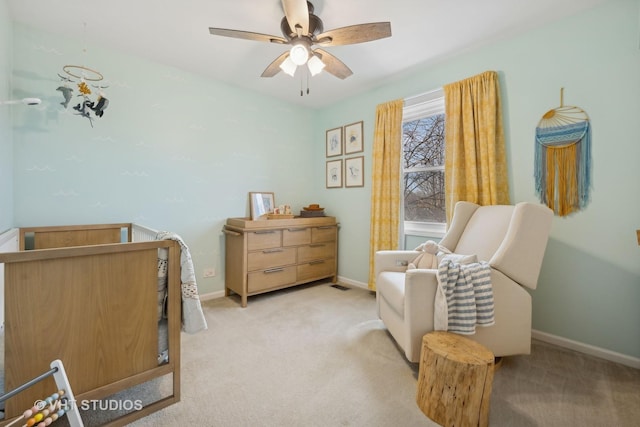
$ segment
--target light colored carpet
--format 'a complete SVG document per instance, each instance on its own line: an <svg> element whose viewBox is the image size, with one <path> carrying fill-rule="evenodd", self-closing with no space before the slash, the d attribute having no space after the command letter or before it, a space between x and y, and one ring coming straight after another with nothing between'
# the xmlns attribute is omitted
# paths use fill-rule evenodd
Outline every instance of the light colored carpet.
<svg viewBox="0 0 640 427"><path fill-rule="evenodd" d="M170 426L199 425L215 427L286 427L290 426L321 427L348 426L387 427L438 426L422 414L415 401L419 365L408 363L376 315L374 293L353 287L343 291L326 284L313 284L251 297L247 308L241 308L237 297L222 298L202 303L210 330L193 335L182 334L182 393L180 402L134 423L138 427L161 425ZM532 355L506 358L495 375L491 399L490 426L552 426L614 427L638 426L640 418L640 371L564 349L534 341ZM167 385L161 381L139 387L131 393L122 393L120 399L156 400ZM105 420L106 412L83 414L85 425L92 426Z"/></svg>
<svg viewBox="0 0 640 427"><path fill-rule="evenodd" d="M208 331L194 335L182 334L182 401L135 423L135 426L198 424L216 426L436 426L419 409L415 402L418 365L408 363L375 314L375 294L358 288L343 291L325 284L315 284L249 298L249 307L242 309L236 296L203 303L209 327ZM637 426L640 418L640 371L535 341L531 355L506 358L495 376L491 401L490 422L491 426Z"/></svg>

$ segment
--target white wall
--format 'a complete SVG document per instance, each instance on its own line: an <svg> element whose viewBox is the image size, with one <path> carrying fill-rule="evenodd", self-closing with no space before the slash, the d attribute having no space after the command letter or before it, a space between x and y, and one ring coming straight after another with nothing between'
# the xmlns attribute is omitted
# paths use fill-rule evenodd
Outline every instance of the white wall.
<svg viewBox="0 0 640 427"><path fill-rule="evenodd" d="M224 290L224 240L221 230L226 218L247 216L249 191L274 191L276 203L288 203L297 211L312 201L307 176L312 164L312 112L306 109L219 82L208 80L181 70L150 62L96 46L89 46L84 56L82 41L54 36L14 22L14 91L17 96L36 96L44 100L40 106L16 110L14 117L14 154L15 226L29 226L113 222L134 222L154 228L178 233L189 246L193 258L201 295ZM105 76L106 94L110 102L103 117L90 122L62 106L63 96L57 89L62 66L78 62L101 72ZM205 268L215 268L216 277L203 278Z"/></svg>
<svg viewBox="0 0 640 427"><path fill-rule="evenodd" d="M534 302L533 325L537 330L633 357L640 363L640 251L634 233L640 226L640 169L637 164L640 154L640 95L639 2L635 0L613 0L587 11L515 37L433 64L429 64L400 76L383 86L323 111L316 121L316 158L322 158L323 130L360 120L365 121L365 187L360 189L316 189L321 195L319 201L338 217L342 226L339 261L340 275L361 283L368 282L371 154L375 109L377 104L426 92L458 80L489 70L499 71L502 88L512 202L527 201L536 202L533 177L534 130L542 114L560 105L560 89L564 87L564 105L578 105L589 114L593 129L593 185L592 200L585 210L569 217L555 219L538 289L532 293ZM315 182L323 183L323 163L318 161Z"/></svg>
<svg viewBox="0 0 640 427"><path fill-rule="evenodd" d="M13 225L13 169L12 165L13 155L12 144L13 138L11 122L11 106L3 105L0 109L0 233ZM0 0L0 100L7 100L12 99L11 86L12 64L12 25L6 0Z"/></svg>

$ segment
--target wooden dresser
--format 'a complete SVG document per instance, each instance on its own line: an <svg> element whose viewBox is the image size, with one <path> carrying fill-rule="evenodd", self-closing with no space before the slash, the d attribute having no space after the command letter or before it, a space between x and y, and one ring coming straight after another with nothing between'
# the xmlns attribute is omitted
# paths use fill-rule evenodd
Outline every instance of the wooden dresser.
<svg viewBox="0 0 640 427"><path fill-rule="evenodd" d="M304 218L260 220L253 221L247 218L228 218L223 229L225 236L225 294L235 293L240 295L242 307L246 307L248 296L259 294L321 279L328 278L335 282L337 278L337 231L338 227L335 217Z"/></svg>

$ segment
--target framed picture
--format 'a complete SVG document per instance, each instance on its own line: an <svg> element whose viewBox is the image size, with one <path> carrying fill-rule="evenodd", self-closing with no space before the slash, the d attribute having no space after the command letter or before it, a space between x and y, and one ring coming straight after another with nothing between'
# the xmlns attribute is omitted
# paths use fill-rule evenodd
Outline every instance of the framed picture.
<svg viewBox="0 0 640 427"><path fill-rule="evenodd" d="M364 151L363 140L363 121L344 126L344 140L345 138L344 149L345 155Z"/></svg>
<svg viewBox="0 0 640 427"><path fill-rule="evenodd" d="M275 206L274 193L272 192L250 192L250 202L251 220L257 220L264 215L268 214L273 212Z"/></svg>
<svg viewBox="0 0 640 427"><path fill-rule="evenodd" d="M326 161L326 188L340 188L343 186L342 181L342 169L343 163L342 159L338 160Z"/></svg>
<svg viewBox="0 0 640 427"><path fill-rule="evenodd" d="M359 156L345 159L345 187L360 187L364 186L364 156Z"/></svg>
<svg viewBox="0 0 640 427"><path fill-rule="evenodd" d="M331 157L335 156L342 155L342 127L331 129L326 131L326 157Z"/></svg>

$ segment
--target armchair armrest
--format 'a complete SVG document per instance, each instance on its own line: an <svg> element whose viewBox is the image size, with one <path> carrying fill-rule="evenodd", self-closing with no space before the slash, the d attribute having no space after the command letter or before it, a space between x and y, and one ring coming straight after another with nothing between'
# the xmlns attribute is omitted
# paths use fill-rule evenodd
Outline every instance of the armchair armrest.
<svg viewBox="0 0 640 427"><path fill-rule="evenodd" d="M417 257L421 253L413 250L384 250L382 251L377 251L375 255L375 275L378 276L381 271L388 271L403 272L407 270L407 265Z"/></svg>

